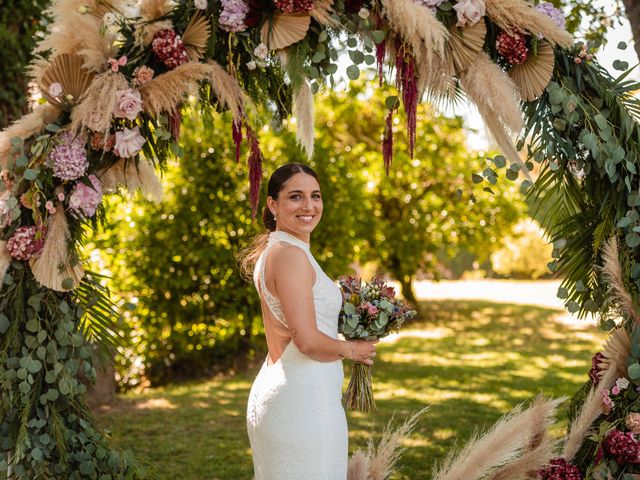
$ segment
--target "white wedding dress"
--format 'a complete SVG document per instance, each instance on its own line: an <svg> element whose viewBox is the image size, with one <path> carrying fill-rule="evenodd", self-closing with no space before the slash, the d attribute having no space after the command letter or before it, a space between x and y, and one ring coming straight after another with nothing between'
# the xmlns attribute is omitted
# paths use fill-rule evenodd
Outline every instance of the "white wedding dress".
<svg viewBox="0 0 640 480"><path fill-rule="evenodd" d="M306 356L290 341L276 362L270 365L266 359L251 388L247 411L247 428L253 455L255 480L346 480L348 449L348 433L345 413L341 403L341 394L343 379L342 361L320 362ZM263 317L265 317L264 304L270 309L270 314L286 327L286 323L279 301L266 287L264 279L264 269L265 259L273 245L281 241L295 245L304 250L316 273L316 280L313 287L316 321L319 330L332 338L338 338L337 331L338 318L342 300L339 287L325 274L310 252L309 244L283 231L270 232L266 248L257 261L254 274L254 283L263 302Z"/></svg>

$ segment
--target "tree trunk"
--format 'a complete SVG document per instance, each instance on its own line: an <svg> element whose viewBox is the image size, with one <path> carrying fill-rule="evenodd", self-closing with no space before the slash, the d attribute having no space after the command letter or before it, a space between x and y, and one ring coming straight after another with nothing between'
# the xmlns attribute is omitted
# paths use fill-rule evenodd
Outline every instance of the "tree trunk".
<svg viewBox="0 0 640 480"><path fill-rule="evenodd" d="M627 18L629 21L634 40L634 46L637 54L640 59L640 0L623 0L623 2Z"/></svg>
<svg viewBox="0 0 640 480"><path fill-rule="evenodd" d="M412 280L413 282L413 277L408 275L403 276L399 276L399 281L401 285L402 290L402 294L405 299L408 303L414 307L418 306L417 305L417 300L414 294Z"/></svg>

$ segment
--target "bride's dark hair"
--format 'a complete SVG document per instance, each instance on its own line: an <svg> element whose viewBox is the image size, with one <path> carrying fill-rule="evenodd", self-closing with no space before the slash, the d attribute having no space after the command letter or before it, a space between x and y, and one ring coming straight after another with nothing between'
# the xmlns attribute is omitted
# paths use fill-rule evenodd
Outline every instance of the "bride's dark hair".
<svg viewBox="0 0 640 480"><path fill-rule="evenodd" d="M255 236L247 247L242 250L236 255L239 265L241 274L247 281L252 281L254 268L258 258L266 246L270 231L276 231L276 220L270 209L265 205L262 216L262 221L266 230ZM309 166L299 163L289 163L279 167L274 171L269 179L267 186L267 195L276 200L280 192L288 180L294 175L298 173L305 173L311 175L319 182L316 172Z"/></svg>

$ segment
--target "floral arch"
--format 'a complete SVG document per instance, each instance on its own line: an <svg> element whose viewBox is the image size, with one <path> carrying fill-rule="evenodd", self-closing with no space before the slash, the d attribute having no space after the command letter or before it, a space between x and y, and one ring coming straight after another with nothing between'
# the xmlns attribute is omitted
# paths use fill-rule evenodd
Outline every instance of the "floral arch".
<svg viewBox="0 0 640 480"><path fill-rule="evenodd" d="M129 460L110 450L85 407L80 376L94 377L87 337L112 329L115 310L93 273L85 272L77 251L85 228L92 228L104 219L103 195L125 189L159 197L162 190L155 174L169 155L180 156L181 105L190 94L198 96L202 110L228 110L233 119L228 131L235 141L238 160L246 143L252 214L256 214L262 176L260 144L255 131L265 113L277 121L293 113L297 119L297 139L310 158L314 154L313 93L333 79L341 53L349 57L348 78L357 79L362 65L376 65L380 82L395 82L399 95L388 97L380 113L387 118L380 147L388 170L393 158L393 115L400 107L406 111L410 152L417 140L416 107L419 100L446 101L464 95L475 104L503 153L473 182L496 182L501 170L510 181L521 174L556 250L551 267L566 275L560 292L572 312L598 312L613 335L599 365L603 379L597 376L576 428L572 428L562 458L572 461L591 424L602 412L598 397L617 372L640 384L640 335L636 302L640 286L639 129L636 121L640 106L630 93L640 87L621 76L614 79L594 61L585 44L576 44L563 27L563 17L548 3L533 7L524 0L190 0L56 0L52 6L53 21L28 72L43 100L28 114L0 134L0 397L0 469L12 478L135 478L140 474ZM537 402L525 414L549 418L553 404ZM530 444L542 465L550 458L548 443ZM528 176L534 162L541 164L535 182ZM513 431L523 417L513 417L504 424ZM456 478L453 464L440 478ZM524 443L515 442L503 448L520 449ZM541 438L538 431L523 439Z"/></svg>

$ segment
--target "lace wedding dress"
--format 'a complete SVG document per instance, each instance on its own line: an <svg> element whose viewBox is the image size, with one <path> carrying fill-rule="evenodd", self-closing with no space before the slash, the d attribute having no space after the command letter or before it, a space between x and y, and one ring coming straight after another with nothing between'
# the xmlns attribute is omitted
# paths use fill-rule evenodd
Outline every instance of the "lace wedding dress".
<svg viewBox="0 0 640 480"><path fill-rule="evenodd" d="M253 455L255 480L342 480L346 478L348 454L348 435L345 413L341 403L341 393L343 378L342 361L322 362L316 361L301 353L291 340L275 362L270 365L267 357L251 388L247 411L247 428ZM266 287L264 277L264 264L270 249L277 243L283 241L300 247L306 254L316 273L316 280L313 287L316 321L319 330L332 338L337 338L337 325L341 302L341 291L323 271L310 252L309 244L283 231L275 231L270 233L267 245L257 262L254 274L254 282L263 303L263 318L275 318L274 323L280 322L280 328L287 326L279 301Z"/></svg>

